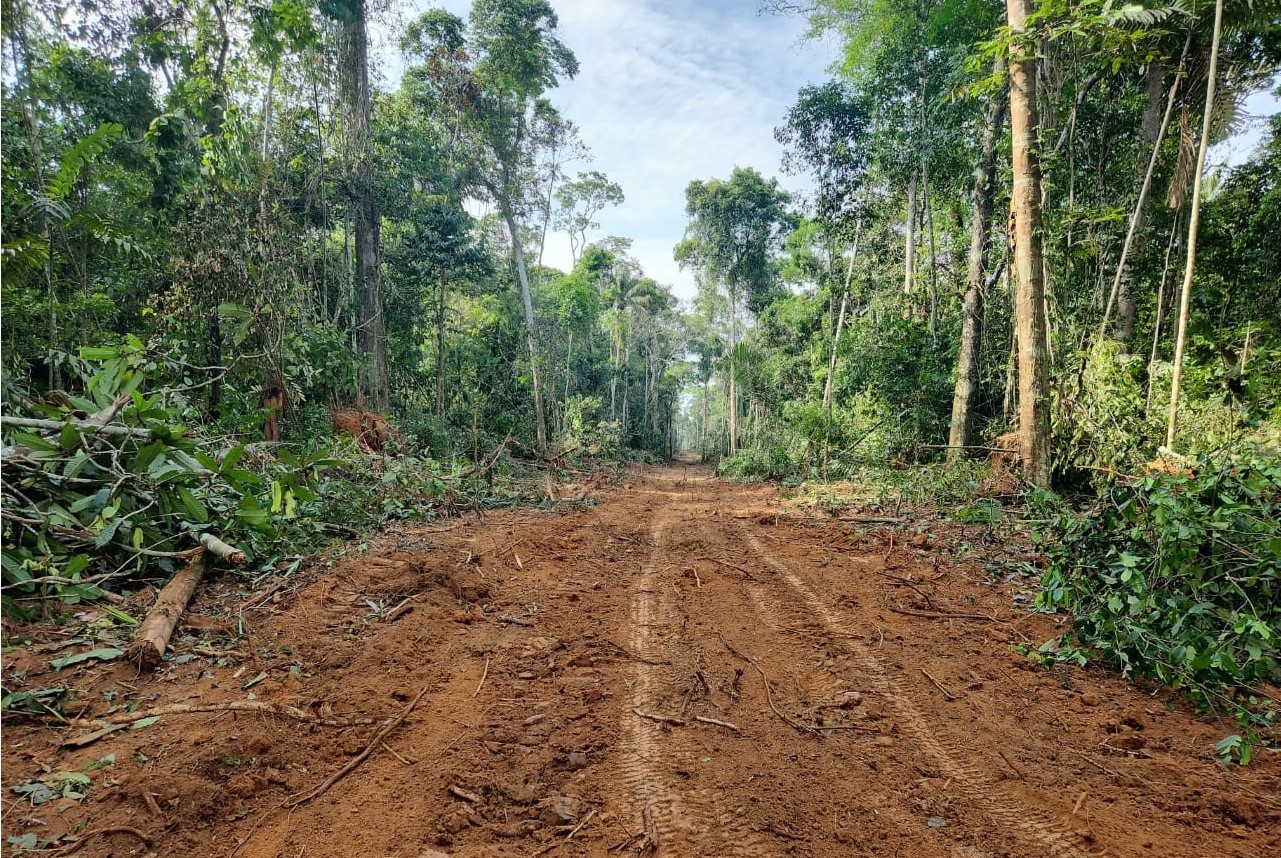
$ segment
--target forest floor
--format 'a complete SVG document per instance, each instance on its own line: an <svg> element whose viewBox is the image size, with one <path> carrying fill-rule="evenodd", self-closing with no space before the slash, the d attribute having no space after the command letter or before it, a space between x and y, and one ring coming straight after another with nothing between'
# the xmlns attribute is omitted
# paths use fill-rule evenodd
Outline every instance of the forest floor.
<svg viewBox="0 0 1281 858"><path fill-rule="evenodd" d="M833 520L766 487L728 484L680 463L635 473L626 483L587 489L596 502L553 511L514 510L432 526L407 526L296 575L273 593L250 594L230 578L212 581L194 604L170 662L143 676L128 664L86 662L54 675L48 664L66 631L27 630L36 640L6 656L5 687L75 686L70 714L90 718L112 709L254 700L336 719L374 718L374 725L335 727L242 710L169 715L77 747L59 747L87 731L8 718L3 742L4 830L10 838L29 834L82 856L173 855L308 858L327 856L904 856L1273 856L1281 854L1281 759L1266 753L1247 769L1219 765L1212 747L1231 726L1196 714L1168 693L1136 686L1098 669L1039 668L1008 645L1043 641L1057 633L1056 619L1016 607L1032 581L998 573L1031 555L986 530L924 514L902 524ZM35 806L11 787L86 772L90 783ZM367 750L357 767L313 799L306 795ZM382 722L409 710L404 721L377 739Z"/></svg>

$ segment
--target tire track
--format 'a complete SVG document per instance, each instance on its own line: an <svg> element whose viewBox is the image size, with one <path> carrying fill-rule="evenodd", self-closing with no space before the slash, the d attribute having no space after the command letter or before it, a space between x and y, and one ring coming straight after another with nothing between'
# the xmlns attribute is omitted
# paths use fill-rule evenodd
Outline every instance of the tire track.
<svg viewBox="0 0 1281 858"><path fill-rule="evenodd" d="M648 808L659 837L658 854L689 854L689 844L697 844L701 853L746 858L771 854L770 844L743 824L724 802L720 791L709 789L689 789L670 774L683 766L682 755L687 758L695 753L678 731L667 731L653 722L636 716L632 710L660 711L664 668L654 664L672 653L671 640L680 636L671 618L676 611L675 590L660 580L663 570L669 567L668 531L678 511L671 506L654 516L649 531L651 551L632 585L629 646L646 661L635 660L627 703L620 714L620 730L625 746L617 761L620 780L640 809ZM680 495L688 503L690 496Z"/></svg>
<svg viewBox="0 0 1281 858"><path fill-rule="evenodd" d="M941 735L931 727L926 716L907 696L899 683L892 679L885 664L870 650L858 642L847 621L821 600L812 589L743 525L737 525L746 542L766 565L777 574L799 600L820 619L825 627L850 654L875 688L889 701L905 734L933 759L943 773L954 781L968 799L1003 830L1020 833L1056 858L1078 858L1084 856L1112 858L1109 852L1045 813L1025 806L971 761L972 753L951 738Z"/></svg>

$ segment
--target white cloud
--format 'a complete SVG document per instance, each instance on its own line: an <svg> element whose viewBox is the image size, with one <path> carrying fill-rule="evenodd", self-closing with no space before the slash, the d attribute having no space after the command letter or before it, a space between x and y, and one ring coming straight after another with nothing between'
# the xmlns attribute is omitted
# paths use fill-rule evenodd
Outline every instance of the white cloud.
<svg viewBox="0 0 1281 858"><path fill-rule="evenodd" d="M684 189L690 180L728 176L734 165L754 167L767 176L778 174L781 152L772 135L802 85L823 81L833 53L823 44L799 42L805 26L801 19L757 14L758 0L687 2L676 0L552 0L560 20L560 36L579 58L580 74L548 94L563 115L576 123L595 160L569 169L600 169L625 189L625 205L601 214L599 237L612 234L634 239L634 251L649 275L673 286L680 297L693 296L695 280L672 261L672 249L685 232ZM545 262L565 268L571 263L568 238L549 235ZM380 38L388 76L398 76L393 40ZM471 4L450 0L440 4L465 18ZM797 180L784 178L784 185L799 187Z"/></svg>

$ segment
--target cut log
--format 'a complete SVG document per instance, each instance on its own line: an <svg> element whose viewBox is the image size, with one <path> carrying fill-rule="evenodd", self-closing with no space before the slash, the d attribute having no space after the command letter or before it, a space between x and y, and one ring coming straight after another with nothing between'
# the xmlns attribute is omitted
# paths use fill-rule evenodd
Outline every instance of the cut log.
<svg viewBox="0 0 1281 858"><path fill-rule="evenodd" d="M224 542L212 534L207 532L200 534L198 540L203 547L211 553L235 566L242 566L247 560L245 552Z"/></svg>
<svg viewBox="0 0 1281 858"><path fill-rule="evenodd" d="M161 661L175 627L203 576L206 567L205 554L201 553L176 574L172 580L160 591L155 604L142 622L128 651L128 657L144 668L153 667Z"/></svg>

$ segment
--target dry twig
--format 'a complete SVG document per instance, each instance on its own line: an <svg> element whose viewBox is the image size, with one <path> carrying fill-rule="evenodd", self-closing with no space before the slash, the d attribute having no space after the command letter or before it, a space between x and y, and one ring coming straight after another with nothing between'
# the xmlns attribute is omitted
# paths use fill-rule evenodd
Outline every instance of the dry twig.
<svg viewBox="0 0 1281 858"><path fill-rule="evenodd" d="M928 678L945 696L949 701L957 699L956 695L950 691L935 677L923 668L920 668L920 672Z"/></svg>
<svg viewBox="0 0 1281 858"><path fill-rule="evenodd" d="M129 834L141 840L148 847L152 845L153 839L147 834L136 828L125 826L113 826L96 829L86 833L73 843L60 848L53 852L49 853L49 858L62 858L73 853L86 845L90 839L100 835L117 834Z"/></svg>
<svg viewBox="0 0 1281 858"><path fill-rule="evenodd" d="M800 732L812 735L818 734L817 728L792 720L778 708L773 699L771 687L768 677L764 671L755 660L734 648L718 631L718 636L725 647L737 657L749 663L759 674L764 684L769 705L771 709L784 723Z"/></svg>
<svg viewBox="0 0 1281 858"><path fill-rule="evenodd" d="M411 713L425 694L427 690L425 686L401 713L387 720L364 750L323 782L308 792L287 801L284 806L292 809L323 795L328 789L364 762L392 731L398 727Z"/></svg>
<svg viewBox="0 0 1281 858"><path fill-rule="evenodd" d="M997 623L1003 625L1009 625L1009 623L994 616L983 614L940 612L925 612L899 608L887 604L886 608L893 612L904 615L933 619L959 619L978 620Z"/></svg>
<svg viewBox="0 0 1281 858"><path fill-rule="evenodd" d="M650 713L643 711L638 708L633 708L632 712L639 717L655 721L664 724L674 726L683 726L687 723L683 719L672 716L654 713Z"/></svg>
<svg viewBox="0 0 1281 858"><path fill-rule="evenodd" d="M149 710L125 713L99 719L77 719L66 724L86 729L95 728L95 732L75 737L62 743L62 747L81 747L131 724L144 719L171 715L233 711L242 711L284 717L325 726L344 727L373 724L375 720L370 718L348 719L344 720L325 718L291 706L277 706L259 701L231 701L217 704L173 704Z"/></svg>
<svg viewBox="0 0 1281 858"><path fill-rule="evenodd" d="M735 724L704 716L695 715L694 718L695 721L725 728L737 733L739 729Z"/></svg>
<svg viewBox="0 0 1281 858"><path fill-rule="evenodd" d="M490 664L490 659L487 657L482 674L477 686L471 697L474 698L479 694L486 680Z"/></svg>

